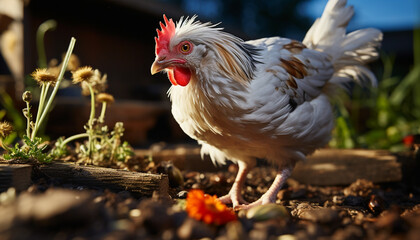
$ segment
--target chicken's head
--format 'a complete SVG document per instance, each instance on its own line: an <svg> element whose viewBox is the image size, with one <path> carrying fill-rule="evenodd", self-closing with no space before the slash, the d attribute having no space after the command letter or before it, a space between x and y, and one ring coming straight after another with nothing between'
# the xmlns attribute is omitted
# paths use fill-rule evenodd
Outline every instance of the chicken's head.
<svg viewBox="0 0 420 240"><path fill-rule="evenodd" d="M157 29L156 46L155 51L156 57L151 69L152 75L165 70L172 84L175 85L185 86L189 84L192 79L200 79L197 75L202 76L200 80L207 79L214 79L208 75L221 76L237 82L246 84L253 78L254 74L255 66L258 62L256 59L259 50L253 46L246 43L241 39L223 31L223 28L215 27L219 24L203 23L196 21L196 16L189 18L181 18L176 26L172 19L168 19L164 14L164 24L160 22L161 30Z"/></svg>
<svg viewBox="0 0 420 240"><path fill-rule="evenodd" d="M155 37L156 47L155 52L156 58L151 68L151 73L154 74L163 70L167 71L170 80L173 85L187 86L191 78L191 72L190 68L195 59L194 44L188 40L184 40L174 37L176 30L175 25L172 19L168 20L164 14L165 25L160 21L161 30L157 29L158 37Z"/></svg>

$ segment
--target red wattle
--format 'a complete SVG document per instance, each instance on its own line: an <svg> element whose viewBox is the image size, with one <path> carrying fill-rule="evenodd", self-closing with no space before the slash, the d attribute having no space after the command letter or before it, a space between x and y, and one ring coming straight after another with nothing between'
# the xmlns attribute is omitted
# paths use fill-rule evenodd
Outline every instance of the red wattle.
<svg viewBox="0 0 420 240"><path fill-rule="evenodd" d="M168 77L170 81L174 86L178 85L175 79L173 69L169 69L167 73L168 73Z"/></svg>
<svg viewBox="0 0 420 240"><path fill-rule="evenodd" d="M169 79L173 85L176 85L185 86L189 83L191 76L191 71L187 68L179 67L177 67L168 71L168 75Z"/></svg>

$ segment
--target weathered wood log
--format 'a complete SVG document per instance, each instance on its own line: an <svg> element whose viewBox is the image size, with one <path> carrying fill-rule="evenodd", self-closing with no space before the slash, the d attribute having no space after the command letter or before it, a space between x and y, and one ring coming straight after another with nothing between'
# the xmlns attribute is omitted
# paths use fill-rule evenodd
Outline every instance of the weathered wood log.
<svg viewBox="0 0 420 240"><path fill-rule="evenodd" d="M366 179L376 183L401 181L402 177L401 164L397 160L396 156L385 150L341 149L322 149L317 151L312 155L307 157L307 162L298 162L291 177L302 183L314 185L347 185L359 179Z"/></svg>
<svg viewBox="0 0 420 240"><path fill-rule="evenodd" d="M18 192L24 190L30 186L31 182L31 175L32 167L31 165L23 164L0 164L0 192L2 192L6 190L11 187L15 188Z"/></svg>
<svg viewBox="0 0 420 240"><path fill-rule="evenodd" d="M115 169L92 166L80 166L75 164L55 162L55 163L44 165L39 167L39 170L46 175L50 177L59 179L64 183L68 183L82 185L80 186L106 188L115 191L120 191L127 190L137 196L151 196L155 190L160 194L164 195L168 194L169 183L167 175L142 173Z"/></svg>

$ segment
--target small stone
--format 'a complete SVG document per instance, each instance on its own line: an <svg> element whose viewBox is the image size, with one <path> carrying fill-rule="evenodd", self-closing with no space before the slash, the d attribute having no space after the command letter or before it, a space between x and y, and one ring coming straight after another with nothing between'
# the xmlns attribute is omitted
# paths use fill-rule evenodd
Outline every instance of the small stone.
<svg viewBox="0 0 420 240"><path fill-rule="evenodd" d="M210 226L203 223L190 218L187 218L177 231L177 236L181 239L191 239L210 238L214 238L216 233L216 229L210 227Z"/></svg>
<svg viewBox="0 0 420 240"><path fill-rule="evenodd" d="M367 197L371 192L374 187L374 183L365 179L358 179L357 181L353 183L348 187L343 190L344 195L347 196L351 195L356 196Z"/></svg>
<svg viewBox="0 0 420 240"><path fill-rule="evenodd" d="M141 210L137 209L133 209L129 212L129 216L132 218L136 218L141 216Z"/></svg>
<svg viewBox="0 0 420 240"><path fill-rule="evenodd" d="M338 205L342 205L344 203L345 199L345 197L343 196L333 196L332 201L334 204Z"/></svg>
<svg viewBox="0 0 420 240"><path fill-rule="evenodd" d="M157 172L160 173L167 174L168 176L170 186L173 187L183 186L184 182L184 179L182 174L180 170L170 161L162 161L157 168Z"/></svg>
<svg viewBox="0 0 420 240"><path fill-rule="evenodd" d="M186 199L187 195L188 195L188 191L184 190L181 191L177 193L177 197L181 199Z"/></svg>
<svg viewBox="0 0 420 240"><path fill-rule="evenodd" d="M300 218L320 223L329 223L338 222L339 220L339 215L337 211L330 208L320 208L316 209L311 209L302 211L298 218Z"/></svg>
<svg viewBox="0 0 420 240"><path fill-rule="evenodd" d="M210 183L213 184L226 184L226 177L222 174L213 174L215 175L211 175L210 179Z"/></svg>
<svg viewBox="0 0 420 240"><path fill-rule="evenodd" d="M228 167L228 172L233 173L237 173L238 169L238 165L234 164L230 164Z"/></svg>
<svg viewBox="0 0 420 240"><path fill-rule="evenodd" d="M403 220L400 216L398 208L394 208L383 212L380 217L379 217L375 223L375 227L379 229L386 229L399 231L403 230L404 226L405 225Z"/></svg>
<svg viewBox="0 0 420 240"><path fill-rule="evenodd" d="M238 240L247 238L247 234L244 229L240 221L234 221L226 224L226 230L228 239L232 239L232 240L236 239Z"/></svg>
<svg viewBox="0 0 420 240"><path fill-rule="evenodd" d="M284 234L286 235L282 235L277 238L277 240L295 240L299 239L295 236L291 234Z"/></svg>
<svg viewBox="0 0 420 240"><path fill-rule="evenodd" d="M289 214L285 207L274 203L269 203L271 204L267 204L254 207L248 210L247 214L246 215L248 219L251 219L255 221L265 221L269 219L278 218L289 218Z"/></svg>
<svg viewBox="0 0 420 240"><path fill-rule="evenodd" d="M371 197L368 206L370 210L373 214L378 215L385 209L385 203L383 199L377 195L373 194L375 195L371 195Z"/></svg>
<svg viewBox="0 0 420 240"><path fill-rule="evenodd" d="M45 226L56 226L67 223L68 224L83 225L98 215L98 210L93 203L90 196L85 192L62 189L48 189L45 193L34 195L26 193L21 194L17 200L17 214L19 218L25 221L33 221L33 224Z"/></svg>
<svg viewBox="0 0 420 240"><path fill-rule="evenodd" d="M159 201L155 201L151 199L146 199L141 201L138 207L142 214L138 218L138 223L146 228L149 233L156 234L174 226L174 223L168 213L167 208L168 210L168 205L164 203Z"/></svg>
<svg viewBox="0 0 420 240"><path fill-rule="evenodd" d="M340 239L344 240L359 239L363 239L363 230L359 227L354 225L350 225L343 229L341 229L341 228L336 231L335 232L332 237L332 239Z"/></svg>

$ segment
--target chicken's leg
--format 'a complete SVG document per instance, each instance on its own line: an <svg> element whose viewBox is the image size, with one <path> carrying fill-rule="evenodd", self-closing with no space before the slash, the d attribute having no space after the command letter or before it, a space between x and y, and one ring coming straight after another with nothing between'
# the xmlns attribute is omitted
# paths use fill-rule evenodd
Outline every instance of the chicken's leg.
<svg viewBox="0 0 420 240"><path fill-rule="evenodd" d="M247 164L241 161L238 162L238 167L239 167L237 175L231 189L228 194L219 198L220 201L226 204L232 204L234 208L240 205L241 204L249 204L243 198L241 192L243 186L246 178L247 173L249 172L249 168Z"/></svg>
<svg viewBox="0 0 420 240"><path fill-rule="evenodd" d="M271 203L275 202L277 198L277 194L279 191L283 186L289 176L291 175L292 169L290 166L289 168L285 168L279 171L277 174L275 179L270 187L267 192L266 192L256 201L250 204L245 204L241 205L233 206L235 210L244 209L249 209L255 206Z"/></svg>

